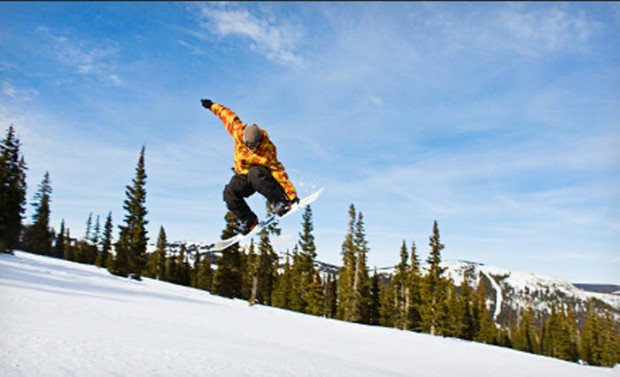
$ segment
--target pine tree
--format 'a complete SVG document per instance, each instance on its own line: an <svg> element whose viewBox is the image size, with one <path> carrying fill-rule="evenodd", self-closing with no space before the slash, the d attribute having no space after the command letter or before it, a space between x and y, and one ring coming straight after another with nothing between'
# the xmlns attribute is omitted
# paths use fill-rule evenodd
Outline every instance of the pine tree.
<svg viewBox="0 0 620 377"><path fill-rule="evenodd" d="M214 293L221 296L232 298L234 297L241 298L248 298L243 292L243 257L238 243L222 251L221 257L218 257L217 268L214 279ZM226 226L222 233L222 239L227 239L239 233L237 217L232 213L228 211L225 216Z"/></svg>
<svg viewBox="0 0 620 377"><path fill-rule="evenodd" d="M272 294L272 305L279 308L286 309L291 309L291 296L292 276L292 272L290 260L288 252L287 252L284 265L282 274L278 275L276 282L275 287Z"/></svg>
<svg viewBox="0 0 620 377"><path fill-rule="evenodd" d="M62 259L64 257L65 249L65 242L66 244L65 234L66 230L65 229L65 223L64 218L61 222L60 230L56 238L56 239L52 253L53 257Z"/></svg>
<svg viewBox="0 0 620 377"><path fill-rule="evenodd" d="M551 309L551 313L543 325L543 332L541 344L541 354L569 361L577 361L578 359L576 320L571 310L567 311L563 308L557 309L553 303Z"/></svg>
<svg viewBox="0 0 620 377"><path fill-rule="evenodd" d="M536 354L540 353L540 340L538 328L534 312L531 306L528 305L524 311L522 311L520 318L518 331L518 335L513 342L514 349Z"/></svg>
<svg viewBox="0 0 620 377"><path fill-rule="evenodd" d="M479 332L474 338L475 341L488 344L498 344L498 337L497 328L492 318L492 313L486 308L486 304L480 307L480 319Z"/></svg>
<svg viewBox="0 0 620 377"><path fill-rule="evenodd" d="M353 288L353 284L355 275L356 257L356 252L353 239L356 216L356 210L352 203L349 208L349 215L348 230L342 245L343 265L339 272L338 283L338 305L337 318L347 321L352 321L353 313L355 302L355 294Z"/></svg>
<svg viewBox="0 0 620 377"><path fill-rule="evenodd" d="M101 238L100 217L98 214L96 218L95 224L92 231L90 240L92 243L98 250L100 240Z"/></svg>
<svg viewBox="0 0 620 377"><path fill-rule="evenodd" d="M177 274L175 280L176 283L181 285L188 286L190 285L190 268L189 263L187 257L187 248L185 244L181 244L179 248L179 252L176 263L177 270Z"/></svg>
<svg viewBox="0 0 620 377"><path fill-rule="evenodd" d="M370 298L370 302L368 316L368 324L373 325L379 325L381 321L381 299L380 280L380 276L378 275L376 266L371 281Z"/></svg>
<svg viewBox="0 0 620 377"><path fill-rule="evenodd" d="M71 240L70 229L67 228L66 233L66 238L67 242L64 249L64 253L63 257L65 260L72 261L74 260L74 253L73 248L71 244Z"/></svg>
<svg viewBox="0 0 620 377"><path fill-rule="evenodd" d="M33 224L27 228L24 238L24 245L26 250L39 254L49 255L51 251L52 234L49 225L51 212L50 207L52 189L48 172L47 171L40 185L37 192L34 197L34 201L32 204L34 210L33 219Z"/></svg>
<svg viewBox="0 0 620 377"><path fill-rule="evenodd" d="M363 218L363 214L359 212L355 229L354 244L356 252L356 259L355 272L353 284L353 288L355 295L355 303L351 321L353 322L368 323L368 312L370 293L370 281L367 264L367 259L368 247L365 232Z"/></svg>
<svg viewBox="0 0 620 377"><path fill-rule="evenodd" d="M165 230L163 226L160 226L160 228L155 251L154 252L149 259L147 276L159 280L165 280L165 274L167 251L166 253L167 245L167 238Z"/></svg>
<svg viewBox="0 0 620 377"><path fill-rule="evenodd" d="M246 261L246 267L243 274L243 291L246 292L249 297L249 304L252 305L255 303L256 298L256 294L258 290L258 280L259 258L256 252L256 246L254 242L254 238L251 238L249 246L247 250Z"/></svg>
<svg viewBox="0 0 620 377"><path fill-rule="evenodd" d="M260 240L258 247L258 269L257 273L258 281L258 291L255 296L258 301L267 305L272 305L272 295L277 277L278 261L278 256L273 249L270 238L270 234L280 234L280 228L268 228L266 229L262 229L259 234Z"/></svg>
<svg viewBox="0 0 620 377"><path fill-rule="evenodd" d="M146 220L147 210L145 206L146 196L145 184L147 176L145 169L145 148L143 145L140 155L136 170L135 176L132 181L132 185L126 187L126 197L123 208L125 209L126 213L124 220L125 225L119 227L120 229L119 240L116 245L116 256L112 272L121 276L126 276L130 275L138 279L146 266L146 248L148 240L146 226L149 222Z"/></svg>
<svg viewBox="0 0 620 377"><path fill-rule="evenodd" d="M462 331L463 325L463 318L465 317L464 308L462 305L460 298L457 294L456 287L451 284L447 286L447 299L448 317L447 326L444 331L443 335L451 337L459 337Z"/></svg>
<svg viewBox="0 0 620 377"><path fill-rule="evenodd" d="M498 344L498 337L497 328L493 319L492 314L487 307L486 302L486 286L481 282L472 298L472 319L474 327L473 336L474 341L490 344Z"/></svg>
<svg viewBox="0 0 620 377"><path fill-rule="evenodd" d="M279 235L281 231L277 224L271 224L267 227L262 229L259 233L260 241L258 245L258 253L254 256L254 245L252 240L250 252L247 258L246 269L250 273L251 290L249 300L250 305L259 302L267 305L271 305L274 288L276 283L279 258L271 246L270 234ZM271 214L271 208L267 205L267 212Z"/></svg>
<svg viewBox="0 0 620 377"><path fill-rule="evenodd" d="M324 286L320 275L318 271L314 270L314 275L313 280L307 289L306 298L307 304L305 312L312 315L320 316L324 314Z"/></svg>
<svg viewBox="0 0 620 377"><path fill-rule="evenodd" d="M423 279L423 303L420 309L423 330L433 335L443 335L447 319L447 282L442 275L445 268L440 267L441 259L441 251L445 246L441 244L437 221L434 221L433 234L429 239L429 244L431 247L431 253L427 261L429 268L427 275Z"/></svg>
<svg viewBox="0 0 620 377"><path fill-rule="evenodd" d="M328 318L336 318L337 312L337 298L338 284L337 279L335 275L330 272L327 277L327 281L325 282L324 305L324 316Z"/></svg>
<svg viewBox="0 0 620 377"><path fill-rule="evenodd" d="M606 312L601 320L602 322L602 359L600 365L605 366L610 366L612 367L620 362L620 330L618 322L612 317L611 313Z"/></svg>
<svg viewBox="0 0 620 377"><path fill-rule="evenodd" d="M27 168L23 156L20 155L20 141L15 135L14 127L11 125L8 130L5 138L0 144L0 252L11 252L18 246L26 204L26 172Z"/></svg>
<svg viewBox="0 0 620 377"><path fill-rule="evenodd" d="M195 280L194 287L200 289L204 290L211 291L212 285L213 271L211 267L211 258L208 254L201 258L200 252L196 252L195 261L196 265L195 274Z"/></svg>
<svg viewBox="0 0 620 377"><path fill-rule="evenodd" d="M305 296L302 295L304 284L302 264L303 264L299 249L299 245L298 243L294 245L292 253L292 261L290 275L290 284L288 304L289 304L291 310L299 312L304 312L307 304L305 300Z"/></svg>
<svg viewBox="0 0 620 377"><path fill-rule="evenodd" d="M409 301L410 297L409 290L409 270L408 259L409 257L406 243L404 239L400 251L400 262L395 266L395 270L391 285L393 300L393 313L394 317L393 322L395 328L406 330L410 327L409 319Z"/></svg>
<svg viewBox="0 0 620 377"><path fill-rule="evenodd" d="M409 280L408 284L409 288L409 328L415 331L421 331L421 317L420 310L422 303L422 280L420 268L420 264L417 253L415 242L412 242L410 257L411 263L409 273Z"/></svg>
<svg viewBox="0 0 620 377"><path fill-rule="evenodd" d="M562 318L560 314L557 310L555 304L551 304L551 312L549 316L543 324L543 330L541 340L541 351L542 355L558 358L560 351L559 347L561 332L563 328Z"/></svg>
<svg viewBox="0 0 620 377"><path fill-rule="evenodd" d="M101 251L98 256L95 264L100 267L107 268L109 260L113 260L113 256L110 252L112 247L112 234L113 230L112 215L110 211L105 223L103 231L102 240Z"/></svg>
<svg viewBox="0 0 620 377"><path fill-rule="evenodd" d="M92 235L91 236L92 228L92 211L88 216L86 224L86 229L84 239L89 240L91 239Z"/></svg>
<svg viewBox="0 0 620 377"><path fill-rule="evenodd" d="M81 239L77 241L75 246L74 253L74 261L79 263L90 264L95 264L98 251L95 244L94 246L91 242L93 232L92 229L92 213L90 213L88 218L86 224L85 236Z"/></svg>
<svg viewBox="0 0 620 377"><path fill-rule="evenodd" d="M591 300L588 304L587 316L582 327L581 337L580 356L582 360L591 365L600 365L602 359L601 334L601 328L600 319L595 310L594 304Z"/></svg>
<svg viewBox="0 0 620 377"><path fill-rule="evenodd" d="M390 287L386 281L380 281L380 300L381 304L380 309L380 325L387 327L393 327L394 322L393 321L393 309L394 311L393 302L394 302L393 295L393 291Z"/></svg>
<svg viewBox="0 0 620 377"><path fill-rule="evenodd" d="M620 336L618 324L607 312L603 317L597 313L592 300L588 305L587 317L582 327L581 338L580 356L583 361L590 365L603 366L613 366L620 361Z"/></svg>
<svg viewBox="0 0 620 377"><path fill-rule="evenodd" d="M566 318L565 333L563 337L563 358L566 360L575 362L579 360L579 331L577 327L578 323L573 309L570 306L566 308Z"/></svg>
<svg viewBox="0 0 620 377"><path fill-rule="evenodd" d="M316 285L315 272L316 246L314 242L312 212L311 206L307 206L302 217L302 230L299 234L298 248L298 252L295 256L292 267L293 275L292 284L293 282L292 295L300 297L292 302L292 309L309 314L309 297L311 286L315 289ZM313 305L319 305L314 302Z"/></svg>
<svg viewBox="0 0 620 377"><path fill-rule="evenodd" d="M473 299L472 294L472 289L468 282L466 277L464 276L463 280L460 286L460 291L459 302L460 310L462 314L461 322L462 326L458 335L456 335L460 338L468 340L472 340L475 335L475 331L476 327L474 323L473 309L472 306Z"/></svg>

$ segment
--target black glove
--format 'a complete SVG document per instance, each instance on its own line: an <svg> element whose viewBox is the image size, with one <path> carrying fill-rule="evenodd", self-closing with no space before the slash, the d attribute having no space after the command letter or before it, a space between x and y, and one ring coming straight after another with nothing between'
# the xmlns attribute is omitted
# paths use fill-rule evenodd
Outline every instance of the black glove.
<svg viewBox="0 0 620 377"><path fill-rule="evenodd" d="M201 99L201 103L203 107L210 110L213 103L211 100L207 99Z"/></svg>
<svg viewBox="0 0 620 377"><path fill-rule="evenodd" d="M297 197L294 198L294 199L290 201L291 205L296 204L300 202L300 199Z"/></svg>

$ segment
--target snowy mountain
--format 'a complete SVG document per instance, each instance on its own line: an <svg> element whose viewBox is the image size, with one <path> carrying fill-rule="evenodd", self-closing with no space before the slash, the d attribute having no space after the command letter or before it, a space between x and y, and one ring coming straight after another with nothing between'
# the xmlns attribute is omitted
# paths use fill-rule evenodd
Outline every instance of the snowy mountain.
<svg viewBox="0 0 620 377"><path fill-rule="evenodd" d="M584 321L589 300L594 300L595 307L600 311L612 313L616 318L620 318L620 295L608 293L601 293L583 290L569 282L557 278L529 272L517 272L468 261L444 261L441 265L446 268L445 275L451 278L455 285L459 285L465 276L471 286L477 287L481 284L485 285L487 296L487 304L497 322L507 325L514 316L528 305L539 315L545 316L550 313L552 303L558 307L562 305L573 308L579 321ZM378 272L389 278L393 273L393 268L383 268ZM423 274L426 266L422 267Z"/></svg>
<svg viewBox="0 0 620 377"><path fill-rule="evenodd" d="M149 279L138 281L116 277L97 267L17 252L14 256L0 254L0 375L5 376L101 376L120 375L147 376L430 376L436 377L469 376L522 376L571 377L620 376L620 369L590 367L492 346L392 329L349 323L260 306L249 307L246 302L213 296L206 292Z"/></svg>

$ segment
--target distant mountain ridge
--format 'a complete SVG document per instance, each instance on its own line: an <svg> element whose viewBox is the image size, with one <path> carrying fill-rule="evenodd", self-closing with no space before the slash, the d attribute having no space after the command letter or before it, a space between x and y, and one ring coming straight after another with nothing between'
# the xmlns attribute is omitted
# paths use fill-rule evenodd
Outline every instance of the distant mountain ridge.
<svg viewBox="0 0 620 377"><path fill-rule="evenodd" d="M446 268L444 275L451 278L454 284L458 287L465 277L472 288L476 288L481 284L485 285L487 296L487 306L493 314L495 321L503 325L508 325L512 319L517 317L520 311L525 309L529 304L539 317L546 317L551 311L552 303L557 307L571 307L580 323L584 320L587 312L588 302L593 301L596 309L600 312L609 312L618 320L620 316L620 294L615 293L620 290L620 286L611 284L574 284L557 278L529 272L516 272L471 261L455 260L442 261L442 267ZM315 266L323 275L332 274L337 276L340 266L316 261ZM377 272L385 279L389 280L395 271L393 267L377 268ZM186 243L187 250L191 252L201 250L197 244ZM206 253L215 264L216 256L212 253ZM426 266L422 264L422 272L425 273Z"/></svg>
<svg viewBox="0 0 620 377"><path fill-rule="evenodd" d="M485 286L487 294L487 305L497 322L506 325L529 305L539 317L546 317L550 312L553 304L557 307L572 307L579 322L585 320L588 302L592 301L599 312L610 312L616 319L620 319L620 295L608 293L593 292L582 289L567 281L540 274L528 272L517 272L468 261L444 261L441 265L446 268L445 275L451 278L457 287L465 277L471 286L478 287L481 283ZM389 277L393 272L393 268L378 270ZM422 265L423 274L426 266Z"/></svg>
<svg viewBox="0 0 620 377"><path fill-rule="evenodd" d="M606 284L595 284L577 283L573 283L574 286L580 289L587 291L601 293L606 293L620 295L620 285Z"/></svg>
<svg viewBox="0 0 620 377"><path fill-rule="evenodd" d="M457 288L465 277L470 285L476 288L481 284L485 286L487 294L487 305L497 322L506 325L529 305L534 309L538 316L545 317L551 312L551 305L571 307L575 312L577 319L581 322L585 319L588 303L591 299L596 309L602 312L608 312L620 320L620 294L611 294L617 292L620 287L615 285L589 284L576 285L564 280L531 272L516 272L486 265L475 262L458 260L442 262L441 266L446 268L445 276L450 277ZM339 267L317 261L316 266L324 273L337 273ZM394 267L377 268L378 273L386 279L390 279L394 272ZM425 273L426 266L422 264L422 272Z"/></svg>

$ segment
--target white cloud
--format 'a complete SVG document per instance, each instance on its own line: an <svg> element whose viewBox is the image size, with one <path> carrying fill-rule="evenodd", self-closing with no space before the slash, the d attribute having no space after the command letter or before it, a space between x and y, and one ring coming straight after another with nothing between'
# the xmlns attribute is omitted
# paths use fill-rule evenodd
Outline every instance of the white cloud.
<svg viewBox="0 0 620 377"><path fill-rule="evenodd" d="M180 40L176 40L177 43L190 51L190 53L198 55L206 55L205 51L201 49L186 41L182 40L178 39Z"/></svg>
<svg viewBox="0 0 620 377"><path fill-rule="evenodd" d="M116 73L114 66L110 61L113 57L117 55L118 51L115 47L94 47L98 44L84 40L81 40L54 33L44 26L40 26L36 30L53 43L53 47L49 51L53 51L55 59L64 66L68 67L75 73L85 76L92 76L111 86L120 86L122 82Z"/></svg>
<svg viewBox="0 0 620 377"><path fill-rule="evenodd" d="M3 81L1 84L1 91L4 95L9 97L13 99L24 101L29 101L38 96L38 91L31 89L20 89L16 88L8 81Z"/></svg>
<svg viewBox="0 0 620 377"><path fill-rule="evenodd" d="M588 20L582 12L574 15L555 7L550 9L526 11L518 7L503 11L498 19L502 30L507 33L506 43L508 47L518 52L528 55L536 55L551 52L574 51L583 50L589 38L598 27L598 23Z"/></svg>
<svg viewBox="0 0 620 377"><path fill-rule="evenodd" d="M426 37L424 30L434 30L430 37L433 49L440 45L440 51L451 53L466 51L475 51L486 54L494 54L504 52L516 53L528 57L537 57L548 53L577 52L587 51L588 43L593 35L601 29L601 24L590 18L583 12L571 12L569 6L553 5L542 7L533 7L528 4L503 4L485 7L482 11L469 13L457 12L443 4L424 4L421 10L417 9L410 16L414 24L421 25L420 34Z"/></svg>
<svg viewBox="0 0 620 377"><path fill-rule="evenodd" d="M12 98L15 98L17 94L17 92L14 87L13 87L6 81L2 83L2 93Z"/></svg>
<svg viewBox="0 0 620 377"><path fill-rule="evenodd" d="M205 29L223 37L235 36L249 39L252 43L251 48L255 51L265 56L270 60L282 65L299 66L303 64L303 58L294 52L296 41L296 31L284 25L278 25L272 21L259 18L245 9L234 9L225 4L207 4L201 7L202 16L205 21L201 26Z"/></svg>

